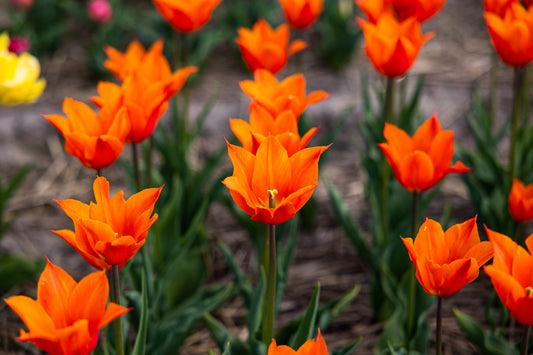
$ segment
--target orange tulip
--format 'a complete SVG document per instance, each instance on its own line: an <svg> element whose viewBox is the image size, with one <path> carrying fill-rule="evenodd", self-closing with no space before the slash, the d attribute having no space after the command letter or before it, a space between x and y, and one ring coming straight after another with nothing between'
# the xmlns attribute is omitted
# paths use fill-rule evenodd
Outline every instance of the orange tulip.
<svg viewBox="0 0 533 355"><path fill-rule="evenodd" d="M324 91L315 91L306 96L306 82L305 77L301 74L294 74L279 82L272 73L267 70L261 69L254 72L255 81L249 80L242 81L240 84L241 89L249 96L252 101L266 109L273 117L277 117L286 110L291 110L298 119L305 110L307 106L316 103L325 99L330 95Z"/></svg>
<svg viewBox="0 0 533 355"><path fill-rule="evenodd" d="M281 144L286 150L289 157L306 146L318 129L316 127L311 129L301 138L298 130L298 121L293 112L289 110L284 111L278 117L274 117L262 107L253 103L250 109L250 123L240 119L231 119L230 124L232 131L239 140L245 149L255 155L258 148L265 139L270 135L276 137Z"/></svg>
<svg viewBox="0 0 533 355"><path fill-rule="evenodd" d="M488 242L480 242L475 217L460 224L456 224L444 232L440 224L434 220L428 219L423 223L413 243L413 238L401 238L416 269L416 276L418 280L428 294L446 297L456 293L464 286L478 278L479 268L493 256L492 245Z"/></svg>
<svg viewBox="0 0 533 355"><path fill-rule="evenodd" d="M274 338L268 349L268 355L328 355L327 345L321 334L319 329L318 333L317 338L308 340L296 351L289 347L290 346L282 345L278 346Z"/></svg>
<svg viewBox="0 0 533 355"><path fill-rule="evenodd" d="M230 192L236 204L255 221L273 225L283 223L291 218L301 209L311 196L318 182L318 162L320 155L328 148L323 146L303 149L289 157L287 152L275 137L269 136L259 145L256 156L245 149L228 143L228 152L234 167L233 176L226 178L223 182Z"/></svg>
<svg viewBox="0 0 533 355"><path fill-rule="evenodd" d="M42 115L62 133L65 139L65 150L70 154L78 158L84 166L97 170L103 169L111 164L119 157L123 150L127 136L130 130L130 124L126 109L120 107L120 95L109 96L106 103L97 114L86 104L67 98L63 101L63 110L68 118L57 115Z"/></svg>
<svg viewBox="0 0 533 355"><path fill-rule="evenodd" d="M178 31L186 33L197 31L205 25L210 19L213 11L219 4L223 0L153 0L154 5L165 20Z"/></svg>
<svg viewBox="0 0 533 355"><path fill-rule="evenodd" d="M507 8L503 17L498 16L497 14L489 12L485 12L485 18L491 38L493 46L503 62L514 67L521 67L530 63L533 59L533 8L525 9L519 2L514 2Z"/></svg>
<svg viewBox="0 0 533 355"><path fill-rule="evenodd" d="M459 161L450 166L454 152L453 141L453 131L443 130L435 115L422 124L412 138L408 136L406 132L393 125L386 123L384 133L387 143L378 144L386 156L393 170L394 175L398 182L410 192L422 192L434 186L450 173L463 173L471 170Z"/></svg>
<svg viewBox="0 0 533 355"><path fill-rule="evenodd" d="M113 98L117 95L122 95L122 100L121 104L126 107L130 123L130 130L126 140L129 143L138 143L143 141L151 135L159 120L166 111L168 106L168 100L181 89L189 75L197 71L196 67L187 67L177 71L172 74L169 69L166 59L164 61L167 65L156 65L157 60L152 61L148 61L137 67L136 71L127 76L121 87L113 83L105 82L98 83L98 91L101 97L93 97L92 100L98 106L102 107L106 105L109 98ZM159 74L153 74L151 69L146 73L143 71L145 67L154 68L158 68Z"/></svg>
<svg viewBox="0 0 533 355"><path fill-rule="evenodd" d="M265 69L276 75L286 64L289 56L307 47L303 40L295 40L289 44L289 28L287 24L280 25L275 31L265 20L261 19L256 22L251 30L243 27L238 29L238 36L235 40L241 51L243 59L251 71L254 72L258 69Z"/></svg>
<svg viewBox="0 0 533 355"><path fill-rule="evenodd" d="M526 186L519 180L515 178L513 181L512 187L509 195L508 202L510 213L513 219L518 222L527 222L533 219L533 183Z"/></svg>
<svg viewBox="0 0 533 355"><path fill-rule="evenodd" d="M383 75L392 78L404 75L414 63L423 44L434 35L430 33L422 35L419 22L413 17L407 19L402 21L397 20L391 12L382 12L379 16L376 23L366 22L359 18L356 19L364 33L366 45L365 46L365 52L378 72Z"/></svg>
<svg viewBox="0 0 533 355"><path fill-rule="evenodd" d="M487 12L494 13L500 17L504 17L506 10L510 7L513 2L516 2L516 0L483 0L486 13Z"/></svg>
<svg viewBox="0 0 533 355"><path fill-rule="evenodd" d="M128 46L124 54L113 47L107 45L103 48L108 58L104 63L104 67L107 69L120 80L125 81L126 77L135 71L138 66L139 66L149 53L157 52L161 52L163 43L160 41L155 42L149 50L145 51L144 47L137 41L133 41Z"/></svg>
<svg viewBox="0 0 533 355"><path fill-rule="evenodd" d="M488 237L494 249L494 257L493 264L484 267L485 272L491 279L494 287L502 302L509 311L512 317L520 324L529 326L533 325L533 256L530 254L533 249L533 234L526 239L527 250L517 244L505 235L486 229Z"/></svg>
<svg viewBox="0 0 533 355"><path fill-rule="evenodd" d="M4 301L20 316L28 328L28 332L21 329L18 341L30 341L50 355L90 355L97 344L99 330L118 317L129 311L129 309L111 302L107 305L109 290L108 282L105 271L92 273L77 282L64 270L49 261L40 277L38 285L37 301L25 296L12 296Z"/></svg>
<svg viewBox="0 0 533 355"><path fill-rule="evenodd" d="M278 0L283 9L287 22L293 27L297 29L304 29L310 26L321 14L323 10L324 0L300 0L296 1L292 0Z"/></svg>
<svg viewBox="0 0 533 355"><path fill-rule="evenodd" d="M372 23L376 23L379 16L382 12L388 12L396 16L401 21L413 17L420 23L424 22L428 20L441 10L444 5L446 0L355 0L355 2L367 16Z"/></svg>
<svg viewBox="0 0 533 355"><path fill-rule="evenodd" d="M158 218L157 214L151 215L162 188L152 188L143 190L133 195L126 201L123 196L123 191L118 192L114 197L109 198L109 183L104 177L97 177L94 182L93 187L96 203L85 204L79 201L70 199L56 202L73 221L75 228L75 232L68 230L53 231L66 241L83 256L88 263L98 269L110 269L112 265L123 266L128 260L134 256L144 243L150 227Z"/></svg>

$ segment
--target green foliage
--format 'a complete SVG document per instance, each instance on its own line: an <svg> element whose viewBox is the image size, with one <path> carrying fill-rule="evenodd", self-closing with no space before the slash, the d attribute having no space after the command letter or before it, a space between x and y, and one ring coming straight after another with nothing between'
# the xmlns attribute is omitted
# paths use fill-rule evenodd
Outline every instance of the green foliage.
<svg viewBox="0 0 533 355"><path fill-rule="evenodd" d="M7 230L8 230L14 220L13 216L8 215L6 211L8 202L11 199L30 170L31 168L28 164L16 172L14 176L10 179L4 182L3 179L0 179L0 239Z"/></svg>
<svg viewBox="0 0 533 355"><path fill-rule="evenodd" d="M4 295L11 289L24 281L32 279L34 276L44 268L44 261L35 261L22 257L7 253L4 253L0 255L0 278L2 281L0 284L0 295Z"/></svg>

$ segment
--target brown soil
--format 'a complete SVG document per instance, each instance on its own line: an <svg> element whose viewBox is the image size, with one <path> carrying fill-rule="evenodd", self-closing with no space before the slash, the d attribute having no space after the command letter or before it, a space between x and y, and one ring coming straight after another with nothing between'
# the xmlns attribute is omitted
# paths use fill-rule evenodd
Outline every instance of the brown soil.
<svg viewBox="0 0 533 355"><path fill-rule="evenodd" d="M71 198L87 201L92 200L92 181L95 175L63 151L57 131L38 114L61 113L62 99L67 96L84 101L97 92L95 83L85 80L81 51L73 44L43 63L43 73L49 84L40 101L32 106L1 107L0 144L0 168L3 175L10 176L25 163L34 167L8 208L19 215L12 227L0 242L1 249L39 259L46 255L78 279L90 271L84 260L50 230L70 227L70 222L52 200ZM359 338L364 339L356 353L370 354L383 326L373 321L369 293L369 274L335 220L324 185L320 185L315 194L321 209L316 230L300 235L296 256L278 323L282 324L305 311L317 281L322 285L321 301L325 302L337 298L357 284L361 285L360 294L324 334L330 351L345 346ZM427 118L436 111L444 129L454 129L457 145L470 146L470 138L464 119L470 103L470 96L474 81L486 86L491 50L483 18L481 1L449 0L443 11L425 26L425 31L433 31L437 36L426 44L409 77L426 74L426 81L420 107ZM331 97L308 110L311 120L327 131L335 117L348 106L354 106L353 114L332 146L328 160L321 171L341 192L355 220L368 231L367 212L364 197L363 174L357 161L355 144L359 139L357 124L361 111L361 76L366 75L374 86L379 86L380 80L361 50L346 69L337 73L326 70L311 50L304 54L305 74L308 81L308 91L322 89L330 93ZM203 78L193 90L192 112L196 112L215 89L219 87L219 99L207 122L194 154L199 158L223 145L223 136L231 136L228 121L230 117L246 117L249 100L239 89L238 82L250 78L250 73L244 72L236 54L226 55L230 49L220 49L215 59L210 62ZM483 306L492 286L482 272L479 280L444 302L444 342L448 354L469 354L475 351L458 328L452 314L452 308L456 307L483 322ZM249 241L223 207L214 205L208 221L211 235L219 237L228 244L243 264L251 268ZM476 214L469 202L467 190L457 177L449 177L443 185L439 194L429 207L428 216L439 217L445 204L451 204L453 221L464 221ZM0 354L38 354L34 346L14 341L22 324L17 317L4 303L0 303ZM236 298L217 312L216 316L242 337L246 336L243 321L245 315L241 300ZM205 329L200 329L187 342L182 354L206 354L208 349L216 347ZM509 69L501 68L501 118L509 105ZM125 186L122 172L116 167L104 171L116 191ZM35 295L36 282L29 282L18 287L9 294ZM222 257L216 253L215 264L216 275L228 271ZM435 313L433 309L428 316L428 323L433 326Z"/></svg>

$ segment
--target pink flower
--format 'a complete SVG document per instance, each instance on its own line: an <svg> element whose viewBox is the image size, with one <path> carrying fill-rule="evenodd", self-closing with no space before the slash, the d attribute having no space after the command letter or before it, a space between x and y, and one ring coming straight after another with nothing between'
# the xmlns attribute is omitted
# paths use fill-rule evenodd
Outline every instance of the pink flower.
<svg viewBox="0 0 533 355"><path fill-rule="evenodd" d="M91 0L87 7L87 13L89 18L93 21L97 23L104 24L108 23L112 18L113 12L112 8L110 4L107 0Z"/></svg>
<svg viewBox="0 0 533 355"><path fill-rule="evenodd" d="M24 37L11 36L8 48L9 52L17 54L17 55L24 52L28 52L30 48L30 43L28 38Z"/></svg>
<svg viewBox="0 0 533 355"><path fill-rule="evenodd" d="M11 3L14 7L22 9L28 9L32 7L34 2L34 0L11 0Z"/></svg>

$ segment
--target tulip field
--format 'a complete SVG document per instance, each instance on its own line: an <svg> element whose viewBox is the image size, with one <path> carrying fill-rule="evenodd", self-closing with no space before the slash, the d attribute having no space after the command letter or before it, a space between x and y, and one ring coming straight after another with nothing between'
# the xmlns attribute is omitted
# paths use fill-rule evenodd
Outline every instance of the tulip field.
<svg viewBox="0 0 533 355"><path fill-rule="evenodd" d="M244 355L455 354L524 355L533 353L533 233L533 128L531 120L533 41L533 4L531 0L101 0L7 0L0 7L0 220L0 354L103 355Z"/></svg>

